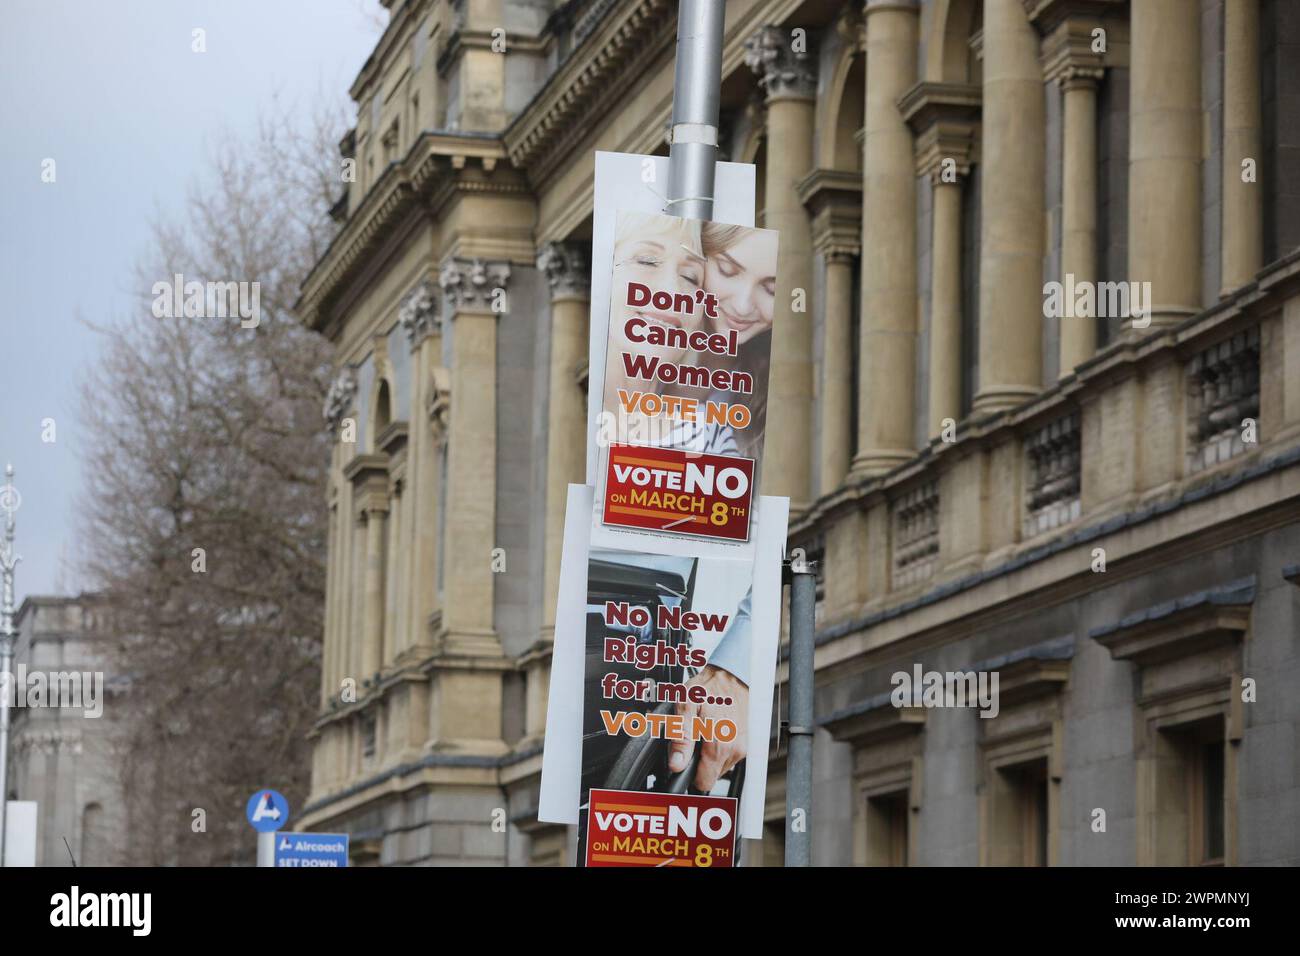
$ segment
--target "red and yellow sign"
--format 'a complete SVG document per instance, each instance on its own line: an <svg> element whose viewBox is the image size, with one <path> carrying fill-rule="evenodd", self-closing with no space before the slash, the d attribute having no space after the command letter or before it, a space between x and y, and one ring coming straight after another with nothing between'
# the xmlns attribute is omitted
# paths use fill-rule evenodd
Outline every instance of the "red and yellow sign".
<svg viewBox="0 0 1300 956"><path fill-rule="evenodd" d="M596 789L590 789L585 865L625 867L636 866L733 867L737 806L736 798Z"/></svg>
<svg viewBox="0 0 1300 956"><path fill-rule="evenodd" d="M667 448L615 444L610 446L605 488L604 524L738 541L748 540L752 497L754 459L706 454Z"/></svg>

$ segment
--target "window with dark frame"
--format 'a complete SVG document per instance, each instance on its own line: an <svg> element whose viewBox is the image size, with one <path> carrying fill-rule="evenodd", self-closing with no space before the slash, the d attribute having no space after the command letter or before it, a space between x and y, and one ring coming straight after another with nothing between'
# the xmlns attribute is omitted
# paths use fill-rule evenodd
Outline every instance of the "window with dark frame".
<svg viewBox="0 0 1300 956"><path fill-rule="evenodd" d="M1200 766L1202 840L1201 865L1223 865L1225 850L1225 786L1224 743L1221 739L1201 744Z"/></svg>
<svg viewBox="0 0 1300 956"><path fill-rule="evenodd" d="M908 865L909 855L909 841L908 826L909 802L908 793L904 790L867 798L867 805L869 833L869 864L879 866L903 867Z"/></svg>

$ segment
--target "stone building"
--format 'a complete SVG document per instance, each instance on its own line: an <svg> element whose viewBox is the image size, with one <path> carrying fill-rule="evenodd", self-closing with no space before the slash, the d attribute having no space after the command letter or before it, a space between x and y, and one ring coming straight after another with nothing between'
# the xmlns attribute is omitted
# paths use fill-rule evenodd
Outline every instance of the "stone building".
<svg viewBox="0 0 1300 956"><path fill-rule="evenodd" d="M1300 296L1300 5L1278 0L727 0L722 90L722 153L758 168L757 222L782 233L765 492L792 498L791 543L819 561L813 856L818 864L1300 864ZM306 827L352 832L359 863L565 863L573 836L535 820L565 484L582 479L593 152L666 153L677 7L667 0L391 0L388 27L351 89L359 120L340 146L356 176L336 208L342 231L302 287L301 315L335 342L338 376L326 413L338 431L329 495L330 541L325 667ZM999 711L892 705L893 674L997 672ZM745 850L751 864L781 860L784 744L778 734L769 785L768 836ZM792 289L806 290L808 311L794 311Z"/></svg>
<svg viewBox="0 0 1300 956"><path fill-rule="evenodd" d="M14 653L14 674L41 674L49 691L40 698L44 706L17 706L11 713L9 786L11 799L37 802L36 866L72 866L74 856L77 866L115 866L125 862L127 818L120 764L121 711L112 703L124 690L123 680L110 680L105 674L103 606L94 595L83 594L77 597L29 596L22 603L14 619L18 633ZM59 696L58 687L73 692L72 675L82 678L74 686L83 687L86 677L98 673L103 691L90 708L68 704L92 702L81 690Z"/></svg>

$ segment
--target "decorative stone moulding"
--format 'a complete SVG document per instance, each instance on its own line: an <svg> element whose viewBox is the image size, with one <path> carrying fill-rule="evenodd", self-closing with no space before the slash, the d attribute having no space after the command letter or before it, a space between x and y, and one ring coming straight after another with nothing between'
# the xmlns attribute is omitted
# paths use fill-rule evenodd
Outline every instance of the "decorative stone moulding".
<svg viewBox="0 0 1300 956"><path fill-rule="evenodd" d="M351 366L345 366L339 372L329 387L323 409L323 417L327 425L336 430L349 409L353 406L358 387L355 371Z"/></svg>
<svg viewBox="0 0 1300 956"><path fill-rule="evenodd" d="M470 307L486 308L491 306L494 291L508 287L511 271L509 262L488 262L475 258L470 260L460 259L449 259L443 265L439 275L439 284L452 310Z"/></svg>
<svg viewBox="0 0 1300 956"><path fill-rule="evenodd" d="M815 60L807 50L795 51L792 33L774 25L766 25L758 30L745 44L745 64L758 75L759 82L769 99L781 96L814 97L816 92Z"/></svg>
<svg viewBox="0 0 1300 956"><path fill-rule="evenodd" d="M537 267L545 275L553 297L567 296L588 296L590 286L590 261L585 245L572 242L549 242L541 250L537 259Z"/></svg>
<svg viewBox="0 0 1300 956"><path fill-rule="evenodd" d="M438 319L438 299L433 281L426 277L402 299L398 313L399 322L406 334L412 348L416 347L425 338L435 330Z"/></svg>

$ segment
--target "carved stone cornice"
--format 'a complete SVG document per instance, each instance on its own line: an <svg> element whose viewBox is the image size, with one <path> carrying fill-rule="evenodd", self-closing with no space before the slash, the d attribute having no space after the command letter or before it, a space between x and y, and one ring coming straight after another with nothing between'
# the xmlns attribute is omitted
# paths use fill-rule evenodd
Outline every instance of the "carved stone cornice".
<svg viewBox="0 0 1300 956"><path fill-rule="evenodd" d="M1098 0L1026 0L1026 8L1031 20L1042 36L1041 57L1045 79L1058 82L1066 90L1083 85L1096 85L1104 73L1105 54L1093 51L1093 31L1102 26L1102 15L1115 8L1115 4Z"/></svg>
<svg viewBox="0 0 1300 956"><path fill-rule="evenodd" d="M25 728L20 732L14 734L14 750L19 754L52 755L62 752L77 754L82 753L82 738L80 732L60 730L29 730Z"/></svg>
<svg viewBox="0 0 1300 956"><path fill-rule="evenodd" d="M537 266L544 274L550 287L552 299L567 297L590 298L590 260L587 243L581 242L547 242L538 254Z"/></svg>
<svg viewBox="0 0 1300 956"><path fill-rule="evenodd" d="M516 168L527 168L533 182L542 181L571 147L591 132L587 117L606 114L610 104L619 101L632 86L642 83L656 59L672 49L676 20L676 5L663 0L632 0L623 4L607 5L596 23L587 26L576 48L549 79L531 105L512 122L502 135L509 158Z"/></svg>
<svg viewBox="0 0 1300 956"><path fill-rule="evenodd" d="M1129 0L1022 0L1027 17L1041 35L1047 36L1069 19L1088 19L1097 20L1108 13L1117 12L1128 12L1124 9L1129 5Z"/></svg>
<svg viewBox="0 0 1300 956"><path fill-rule="evenodd" d="M1089 636L1108 649L1115 660L1130 660L1144 666L1218 647L1233 646L1247 635L1251 608L1256 598L1256 580L1252 576L1215 589L1198 592L1133 613L1114 624L1093 629Z"/></svg>
<svg viewBox="0 0 1300 956"><path fill-rule="evenodd" d="M849 706L817 721L818 725L828 731L834 740L861 746L876 744L900 736L919 733L925 726L927 713L924 707L896 707L891 699L892 693L886 692Z"/></svg>
<svg viewBox="0 0 1300 956"><path fill-rule="evenodd" d="M295 311L308 327L324 331L330 317L330 307L351 283L364 275L376 251L413 217L436 218L462 193L520 195L529 191L521 176L505 163L505 150L499 137L469 133L422 132L404 158L390 165L371 186L303 282Z"/></svg>
<svg viewBox="0 0 1300 956"><path fill-rule="evenodd" d="M343 366L331 383L324 403L323 416L326 423L333 431L337 431L342 420L353 405L358 387L355 371L351 366Z"/></svg>
<svg viewBox="0 0 1300 956"><path fill-rule="evenodd" d="M795 185L801 202L810 213L814 248L830 260L835 261L859 255L861 246L862 175L858 172L827 169L815 169Z"/></svg>
<svg viewBox="0 0 1300 956"><path fill-rule="evenodd" d="M1089 68L1074 66L1069 66L1060 71L1053 77L1064 91L1069 91L1075 89L1095 89L1104 75L1104 70L1100 68Z"/></svg>
<svg viewBox="0 0 1300 956"><path fill-rule="evenodd" d="M758 75L759 83L769 100L780 97L814 98L817 92L816 59L807 51L794 51L791 33L781 27L769 24L761 27L745 42L745 64Z"/></svg>
<svg viewBox="0 0 1300 956"><path fill-rule="evenodd" d="M438 318L438 293L433 281L426 277L419 282L400 302L398 313L399 322L406 334L411 348L415 348L436 329Z"/></svg>
<svg viewBox="0 0 1300 956"><path fill-rule="evenodd" d="M999 672L999 701L1005 707L1058 692L1065 687L1068 680L1071 663L1070 659L1053 659L1029 658L1004 666Z"/></svg>
<svg viewBox="0 0 1300 956"><path fill-rule="evenodd" d="M506 290L511 274L510 262L501 261L487 262L479 258L469 259L450 258L444 261L439 273L438 283L447 299L449 316L459 311L470 310L488 310L492 306L494 293L498 290Z"/></svg>
<svg viewBox="0 0 1300 956"><path fill-rule="evenodd" d="M904 119L915 135L915 152L918 175L928 175L936 179L944 174L944 160L953 160L957 176L966 176L977 157L981 112L981 92L978 86L950 83L922 82L913 86L899 99L898 106Z"/></svg>
<svg viewBox="0 0 1300 956"><path fill-rule="evenodd" d="M343 469L343 477L353 484L354 498L358 517L373 512L387 512L389 483L388 458L385 454L367 453L354 456Z"/></svg>
<svg viewBox="0 0 1300 956"><path fill-rule="evenodd" d="M397 456L406 446L408 437L408 422L397 420L391 422L381 430L375 439L375 447L382 453L391 457Z"/></svg>

